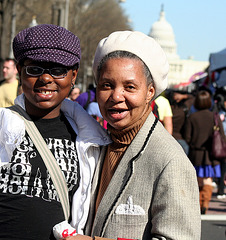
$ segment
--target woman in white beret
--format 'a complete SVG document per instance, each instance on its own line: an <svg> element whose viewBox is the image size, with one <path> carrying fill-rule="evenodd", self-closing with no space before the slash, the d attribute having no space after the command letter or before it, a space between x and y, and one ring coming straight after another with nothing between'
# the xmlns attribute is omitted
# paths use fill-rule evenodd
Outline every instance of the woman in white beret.
<svg viewBox="0 0 226 240"><path fill-rule="evenodd" d="M165 129L152 112L150 105L151 101L167 88L167 77L169 66L165 55L162 49L151 37L139 32L123 31L112 33L106 38L100 41L95 54L93 69L97 87L97 99L101 113L108 123L108 127L113 143L102 150L102 157L98 164L93 181L93 189L89 216L85 230L85 234L92 237L81 236L71 237L67 239L100 239L105 238L118 240L127 239L137 239L141 240L160 239L200 240L200 216L198 187L195 170L183 150L177 142Z"/></svg>

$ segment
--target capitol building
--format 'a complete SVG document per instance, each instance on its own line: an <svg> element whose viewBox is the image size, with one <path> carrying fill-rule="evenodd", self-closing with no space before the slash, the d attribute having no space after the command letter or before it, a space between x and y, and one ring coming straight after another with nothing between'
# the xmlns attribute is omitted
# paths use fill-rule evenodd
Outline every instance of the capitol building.
<svg viewBox="0 0 226 240"><path fill-rule="evenodd" d="M155 39L161 46L165 52L167 56L170 65L170 69L168 77L169 85L169 89L179 84L183 85L183 83L187 83L191 77L195 74L199 72L203 72L208 67L209 63L208 61L197 61L192 58L191 57L185 60L180 58L177 52L177 46L173 29L171 25L167 22L165 17L165 13L162 6L160 13L159 20L152 25L151 30L149 35Z"/></svg>

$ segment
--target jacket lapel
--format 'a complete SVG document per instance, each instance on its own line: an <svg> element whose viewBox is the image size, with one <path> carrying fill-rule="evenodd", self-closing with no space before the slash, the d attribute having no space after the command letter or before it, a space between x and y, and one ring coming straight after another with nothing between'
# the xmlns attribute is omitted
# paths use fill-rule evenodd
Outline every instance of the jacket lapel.
<svg viewBox="0 0 226 240"><path fill-rule="evenodd" d="M153 124L155 119L154 114L150 113L146 121L130 145L127 149L116 170L102 199L99 205L93 224L93 231L92 236L98 236L102 237L106 226L112 214L114 213L117 203L120 199L121 195L127 184L129 179L133 173L133 166L134 162L138 159L140 154L138 154L143 147L145 138L147 137L150 129ZM95 178L94 177L93 187L96 188L98 182L97 178L100 174L102 164L98 166ZM104 159L105 152L102 155L102 163ZM97 195L93 192L93 197Z"/></svg>
<svg viewBox="0 0 226 240"><path fill-rule="evenodd" d="M110 182L100 203L94 220L93 229L94 229L93 236L101 236L101 232L103 232L103 227L107 222L114 210L115 205L120 197L122 190L124 189L129 177L131 176L131 167L129 161L134 156L130 149L128 148L125 154L121 160Z"/></svg>
<svg viewBox="0 0 226 240"><path fill-rule="evenodd" d="M96 170L95 168L94 176L92 181L91 194L90 207L89 211L89 215L85 228L85 233L86 235L90 235L92 230L93 223L95 215L95 205L96 201L95 200L97 196L98 190L98 185L101 174L101 171L104 160L105 155L107 150L107 146L105 146L101 148L101 152L100 155L99 160L97 163Z"/></svg>

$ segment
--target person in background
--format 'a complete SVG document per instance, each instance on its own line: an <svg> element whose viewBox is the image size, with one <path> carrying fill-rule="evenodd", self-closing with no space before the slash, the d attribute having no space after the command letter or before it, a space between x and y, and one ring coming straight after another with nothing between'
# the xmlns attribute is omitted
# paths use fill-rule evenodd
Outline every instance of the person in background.
<svg viewBox="0 0 226 240"><path fill-rule="evenodd" d="M77 233L82 233L88 215L90 198L91 180L100 152L100 146L111 143L104 129L77 103L66 99L75 82L79 66L81 53L79 39L74 34L62 27L49 24L43 24L20 31L15 37L13 43L13 50L15 58L18 62L17 67L24 93L16 97L15 104L20 106L27 113L38 129L57 162L65 178L68 189L69 203L73 213L70 218L76 227ZM45 239L55 239L52 233L52 229L55 224L65 219L61 203L59 197L48 170L41 156L26 130L24 120L7 108L0 108L0 219L0 239L31 239L36 240Z"/></svg>
<svg viewBox="0 0 226 240"><path fill-rule="evenodd" d="M81 93L76 99L75 101L77 102L86 110L88 106L91 102L95 101L96 97L95 99L96 90L93 84L90 84L86 92Z"/></svg>
<svg viewBox="0 0 226 240"><path fill-rule="evenodd" d="M74 86L71 90L69 94L68 99L69 99L73 101L77 100L76 99L80 94L80 89L81 88Z"/></svg>
<svg viewBox="0 0 226 240"><path fill-rule="evenodd" d="M226 86L225 86L216 90L215 97L214 95L215 103L217 109L216 109L219 115L222 122L223 127L225 135L226 135ZM217 193L217 198L220 199L225 199L226 197L224 190L225 189L226 181L226 159L222 159L220 160L221 172L221 176L218 182L217 187L218 188Z"/></svg>
<svg viewBox="0 0 226 240"><path fill-rule="evenodd" d="M108 123L108 128L113 142L102 149L101 156L94 176L92 190L92 197L89 215L85 230L86 236L77 235L66 239L119 239L138 239L147 240L168 239L199 240L201 229L198 188L195 171L191 163L178 143L153 114L149 103L167 88L167 76L169 67L165 53L154 39L140 32L120 31L111 34L99 42L94 59L93 70L97 86L96 96L102 116Z"/></svg>
<svg viewBox="0 0 226 240"><path fill-rule="evenodd" d="M107 129L107 122L104 120L102 115L100 111L98 103L94 101L95 102L91 102L88 106L86 110L90 116L91 115L95 120L96 118L96 120L100 125L106 129Z"/></svg>
<svg viewBox="0 0 226 240"><path fill-rule="evenodd" d="M189 146L185 140L184 138L185 124L186 120L188 116L189 110L194 101L194 99L193 95L189 94L187 92L177 91L173 91L168 91L167 93L167 97L169 100L171 106L173 117L172 116L173 126L173 131L172 135L178 142L182 147L187 155L188 155L189 150Z"/></svg>
<svg viewBox="0 0 226 240"><path fill-rule="evenodd" d="M213 89L208 87L208 86L201 85L200 87L199 85L197 89L193 91L194 96L196 96L197 92L202 91L202 90L206 91L210 94L211 98L211 105L209 110L212 111L213 111L214 107L215 103L214 105L213 93L214 93ZM197 110L194 105L195 104L192 104L189 111L188 115L189 115L197 111Z"/></svg>
<svg viewBox="0 0 226 240"><path fill-rule="evenodd" d="M173 133L173 125L172 116L173 116L171 107L168 99L161 95L155 99L155 103L156 103L158 107L159 119L163 124L167 131L171 134Z"/></svg>
<svg viewBox="0 0 226 240"><path fill-rule="evenodd" d="M17 73L16 63L15 59L10 58L6 58L3 64L3 75L4 79L0 82L0 107L8 107L13 105L14 103L15 98L17 97L18 93L19 82L17 78Z"/></svg>
<svg viewBox="0 0 226 240"><path fill-rule="evenodd" d="M220 166L219 161L213 159L211 153L212 139L214 123L214 113L209 110L212 104L211 96L209 92L205 90L200 90L196 95L194 103L194 106L197 111L191 114L187 119L185 129L185 139L189 145L189 154L188 156L194 166L195 167L199 185L200 201L200 208L202 214L206 214L212 195L212 178L219 178L221 173L220 172ZM219 124L222 133L223 127Z"/></svg>

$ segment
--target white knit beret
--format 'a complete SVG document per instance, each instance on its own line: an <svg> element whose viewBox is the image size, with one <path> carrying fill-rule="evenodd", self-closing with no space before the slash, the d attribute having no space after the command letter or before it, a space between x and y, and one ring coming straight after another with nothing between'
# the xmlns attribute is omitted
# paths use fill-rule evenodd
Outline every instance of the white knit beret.
<svg viewBox="0 0 226 240"><path fill-rule="evenodd" d="M112 33L107 37L101 40L98 45L95 54L93 65L93 71L96 83L97 83L97 78L98 72L97 74L98 67L102 59L108 54L115 51L125 51L130 52L136 55L146 64L150 71L152 75L154 81L155 87L155 98L162 92L167 88L168 83L167 79L167 75L169 70L169 66L166 55L158 43L152 38L143 33L136 31L118 31Z"/></svg>

